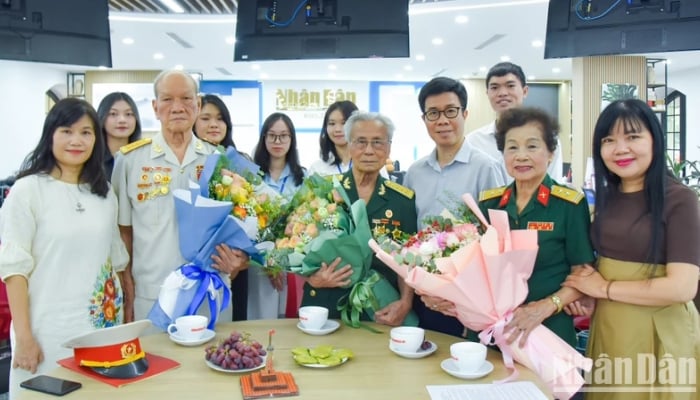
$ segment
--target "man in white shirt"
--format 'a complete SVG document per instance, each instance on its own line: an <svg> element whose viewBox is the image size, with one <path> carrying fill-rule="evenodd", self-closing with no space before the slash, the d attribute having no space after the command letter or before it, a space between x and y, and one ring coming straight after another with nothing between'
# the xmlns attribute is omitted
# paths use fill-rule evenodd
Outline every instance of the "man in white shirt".
<svg viewBox="0 0 700 400"><path fill-rule="evenodd" d="M521 106L528 93L528 88L525 75L521 67L510 62L502 62L493 66L488 72L486 78L487 95L493 110L499 115L504 111L508 109ZM465 141L473 147L477 148L499 161L502 177L506 183L512 182L512 178L507 174L502 154L497 148L495 136L495 120L488 124L469 133ZM555 181L562 181L562 166L561 143L559 139L553 159L548 168L548 173Z"/></svg>

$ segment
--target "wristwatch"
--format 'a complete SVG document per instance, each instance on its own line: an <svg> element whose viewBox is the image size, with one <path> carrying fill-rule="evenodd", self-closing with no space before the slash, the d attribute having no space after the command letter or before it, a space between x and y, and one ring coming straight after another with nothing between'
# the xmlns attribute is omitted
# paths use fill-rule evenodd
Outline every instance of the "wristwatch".
<svg viewBox="0 0 700 400"><path fill-rule="evenodd" d="M557 309L556 313L554 314L557 314L561 312L563 308L563 304L559 296L555 294L550 297L551 301L553 302Z"/></svg>

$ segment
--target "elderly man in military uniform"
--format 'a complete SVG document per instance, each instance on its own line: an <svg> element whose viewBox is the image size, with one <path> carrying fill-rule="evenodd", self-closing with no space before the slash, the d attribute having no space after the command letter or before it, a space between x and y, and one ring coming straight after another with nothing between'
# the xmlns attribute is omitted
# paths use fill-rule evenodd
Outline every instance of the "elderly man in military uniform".
<svg viewBox="0 0 700 400"><path fill-rule="evenodd" d="M385 116L375 113L356 112L345 122L345 135L349 145L352 162L350 171L338 176L352 202L362 198L367 205L368 219L375 238L379 235L402 231L411 234L415 233L417 228L417 218L414 193L409 189L380 176L380 172L389 156L394 129L393 123ZM336 306L339 299L349 292L350 288L342 288L350 283L351 267L347 265L340 267L342 260L337 258L332 264L323 266L314 274L310 276L304 287L302 305L318 305L329 308L329 318L339 318L339 313ZM375 312L375 322L392 326L400 326L412 308L413 292L394 272L375 257L372 258L372 268L384 276L400 292L400 299Z"/></svg>
<svg viewBox="0 0 700 400"><path fill-rule="evenodd" d="M161 132L150 138L143 139L122 147L116 158L112 181L119 203L119 213L118 222L122 237L131 255L131 261L125 272L124 291L125 295L124 310L125 322L146 318L159 294L161 285L169 273L186 262L179 250L179 241L172 190L179 188L187 189L190 181L196 181L208 155L214 151L214 147L193 135L192 128L200 109L197 82L189 75L179 70L161 72L154 81L155 99L152 103L154 111L161 125ZM220 244L214 259L214 267L227 275L247 265L247 254ZM226 318L223 313L219 320L231 320Z"/></svg>

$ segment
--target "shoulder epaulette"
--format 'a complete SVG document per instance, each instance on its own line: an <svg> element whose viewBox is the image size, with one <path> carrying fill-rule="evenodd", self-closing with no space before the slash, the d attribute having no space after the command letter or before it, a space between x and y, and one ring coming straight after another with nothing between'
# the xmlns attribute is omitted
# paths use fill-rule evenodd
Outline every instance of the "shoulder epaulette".
<svg viewBox="0 0 700 400"><path fill-rule="evenodd" d="M507 186L503 186L501 187L495 188L482 191L479 195L479 202L484 201L492 199L498 197L502 196L505 191L507 188Z"/></svg>
<svg viewBox="0 0 700 400"><path fill-rule="evenodd" d="M126 154L134 150L143 146L151 143L153 139L149 138L144 138L139 140L120 147L120 151L122 154Z"/></svg>
<svg viewBox="0 0 700 400"><path fill-rule="evenodd" d="M386 180L384 183L385 186L401 194L411 200L414 196L414 191L406 187L395 182L390 180Z"/></svg>
<svg viewBox="0 0 700 400"><path fill-rule="evenodd" d="M551 188L551 195L565 200L570 202L574 204L577 204L583 199L584 195L583 193L577 190L567 187L563 186L553 185Z"/></svg>

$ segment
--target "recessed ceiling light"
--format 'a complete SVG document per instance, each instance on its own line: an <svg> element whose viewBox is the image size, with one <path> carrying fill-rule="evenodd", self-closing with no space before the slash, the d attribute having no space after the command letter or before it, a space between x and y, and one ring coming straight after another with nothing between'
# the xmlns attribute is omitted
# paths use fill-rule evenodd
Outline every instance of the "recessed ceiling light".
<svg viewBox="0 0 700 400"><path fill-rule="evenodd" d="M557 67L553 67L555 68L552 68L552 72L555 73L560 73L561 71L561 69Z"/></svg>
<svg viewBox="0 0 700 400"><path fill-rule="evenodd" d="M184 8L174 0L160 0L160 2L173 12L176 13L184 13Z"/></svg>
<svg viewBox="0 0 700 400"><path fill-rule="evenodd" d="M442 45L444 42L442 38L437 37L432 39L432 44L435 45Z"/></svg>
<svg viewBox="0 0 700 400"><path fill-rule="evenodd" d="M487 67L485 66L480 66L479 69L479 71L484 72L488 71L487 70Z"/></svg>
<svg viewBox="0 0 700 400"><path fill-rule="evenodd" d="M252 70L256 70L256 71L261 69L261 66L258 64L251 64L251 68Z"/></svg>
<svg viewBox="0 0 700 400"><path fill-rule="evenodd" d="M407 71L412 71L413 69L414 68L410 65L406 65L402 68Z"/></svg>
<svg viewBox="0 0 700 400"><path fill-rule="evenodd" d="M122 39L122 43L126 45L130 45L134 43L134 39L129 37L126 37Z"/></svg>
<svg viewBox="0 0 700 400"><path fill-rule="evenodd" d="M532 46L536 48L542 47L543 46L543 42L540 40L533 40L531 43Z"/></svg>
<svg viewBox="0 0 700 400"><path fill-rule="evenodd" d="M500 59L502 62L506 62L510 61L510 57L506 55L502 56L501 55Z"/></svg>
<svg viewBox="0 0 700 400"><path fill-rule="evenodd" d="M160 60L164 58L164 55L161 53L154 53L153 55L153 59L158 60Z"/></svg>
<svg viewBox="0 0 700 400"><path fill-rule="evenodd" d="M181 64L178 64L174 66L174 69L177 70L183 70L184 68L185 67Z"/></svg>
<svg viewBox="0 0 700 400"><path fill-rule="evenodd" d="M235 44L235 40L236 41L234 36L228 36L225 38L225 42L230 45Z"/></svg>
<svg viewBox="0 0 700 400"><path fill-rule="evenodd" d="M417 54L415 57L415 60L420 61L424 61L425 59L425 55L421 54Z"/></svg>
<svg viewBox="0 0 700 400"><path fill-rule="evenodd" d="M329 70L333 70L332 71L337 69L337 66L334 64L329 64L328 67Z"/></svg>
<svg viewBox="0 0 700 400"><path fill-rule="evenodd" d="M536 79L537 78L533 75L530 75L527 77L528 81L532 81Z"/></svg>
<svg viewBox="0 0 700 400"><path fill-rule="evenodd" d="M467 16L463 15L459 15L455 17L455 22L461 24L467 23L469 19L468 18Z"/></svg>

